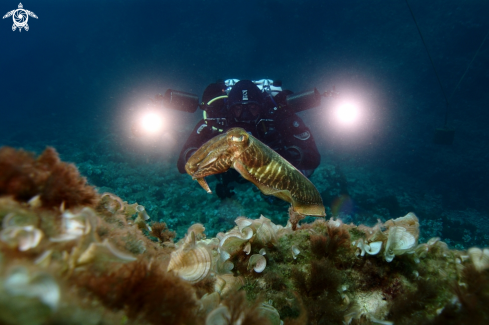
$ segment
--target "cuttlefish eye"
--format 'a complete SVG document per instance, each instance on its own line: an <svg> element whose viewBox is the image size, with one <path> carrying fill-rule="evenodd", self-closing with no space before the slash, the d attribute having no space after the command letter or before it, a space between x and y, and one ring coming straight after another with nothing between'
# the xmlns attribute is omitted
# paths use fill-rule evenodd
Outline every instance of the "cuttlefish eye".
<svg viewBox="0 0 489 325"><path fill-rule="evenodd" d="M245 136L243 135L239 136L232 136L231 139L232 141L237 142L241 142L245 140Z"/></svg>

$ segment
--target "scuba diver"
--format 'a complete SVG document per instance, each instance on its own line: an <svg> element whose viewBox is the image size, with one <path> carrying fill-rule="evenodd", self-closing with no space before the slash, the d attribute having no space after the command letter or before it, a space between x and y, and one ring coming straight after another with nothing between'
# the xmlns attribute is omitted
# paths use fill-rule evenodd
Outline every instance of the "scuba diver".
<svg viewBox="0 0 489 325"><path fill-rule="evenodd" d="M320 105L321 96L317 90L294 97L292 92L281 88L281 84L267 79L257 81L229 79L208 85L203 94L200 106L204 111L203 119L198 122L183 147L178 158L177 166L180 173L186 173L185 164L195 151L212 138L234 127L241 127L274 150L287 160L307 177L311 176L320 163L320 155L311 132L296 112ZM233 181L239 183L247 183L234 169L230 169L227 173L216 175L219 181L214 192L222 199L234 195L233 189L230 185ZM267 197L270 204L274 197Z"/></svg>

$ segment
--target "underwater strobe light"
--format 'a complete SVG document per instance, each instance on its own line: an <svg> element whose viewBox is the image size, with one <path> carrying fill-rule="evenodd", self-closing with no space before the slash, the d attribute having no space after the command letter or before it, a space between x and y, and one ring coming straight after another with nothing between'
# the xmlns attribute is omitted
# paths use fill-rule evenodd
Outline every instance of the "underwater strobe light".
<svg viewBox="0 0 489 325"><path fill-rule="evenodd" d="M136 120L131 127L131 131L133 135L137 137L144 136L155 135L161 133L163 129L164 122L161 113L153 111L149 111L147 112L143 112Z"/></svg>
<svg viewBox="0 0 489 325"><path fill-rule="evenodd" d="M198 96L185 92L168 89L164 95L159 94L154 97L156 98L150 98L151 102L146 108L141 108L142 111L131 126L131 131L133 135L137 137L146 136L157 135L163 132L164 123L163 112L157 108L163 104L163 106L176 110L194 113L199 105Z"/></svg>
<svg viewBox="0 0 489 325"><path fill-rule="evenodd" d="M141 124L144 130L149 133L156 133L161 130L162 124L162 118L158 114L151 112L153 113L146 113L141 119Z"/></svg>
<svg viewBox="0 0 489 325"><path fill-rule="evenodd" d="M360 115L360 112L359 105L351 101L347 101L342 103L336 107L335 112L336 119L342 124L345 125L352 125L357 123L359 119Z"/></svg>

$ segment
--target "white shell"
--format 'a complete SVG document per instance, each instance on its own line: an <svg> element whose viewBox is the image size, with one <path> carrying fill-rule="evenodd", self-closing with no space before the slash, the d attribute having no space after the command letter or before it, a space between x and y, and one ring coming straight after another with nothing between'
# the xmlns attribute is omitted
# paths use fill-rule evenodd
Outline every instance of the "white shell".
<svg viewBox="0 0 489 325"><path fill-rule="evenodd" d="M356 246L360 249L360 253L356 252L356 256L360 255L361 256L363 257L365 254L365 246L364 241L362 238L357 241L354 241L352 244Z"/></svg>
<svg viewBox="0 0 489 325"><path fill-rule="evenodd" d="M207 318L206 319L205 325L225 325L229 324L229 321L231 317L231 315L226 305L221 305L208 314ZM241 324L242 320L243 317L244 319L244 314L242 314L242 315L239 319L238 318L234 324Z"/></svg>
<svg viewBox="0 0 489 325"><path fill-rule="evenodd" d="M6 215L5 215L2 222L2 228L4 228L4 229L9 227L20 226L16 224L15 223L15 215L14 213L10 213Z"/></svg>
<svg viewBox="0 0 489 325"><path fill-rule="evenodd" d="M271 325L280 325L284 323L281 321L279 312L271 305L266 303L262 303L261 307L256 308L260 315L264 316L269 320L270 324Z"/></svg>
<svg viewBox="0 0 489 325"><path fill-rule="evenodd" d="M251 225L252 224L252 220L248 219L245 217L238 217L235 221L240 231L241 231L245 228Z"/></svg>
<svg viewBox="0 0 489 325"><path fill-rule="evenodd" d="M107 192L102 194L101 195L102 200L106 195L108 197L110 201L106 202L104 205L105 208L112 213L120 212L124 211L125 207L123 202L122 199L115 195Z"/></svg>
<svg viewBox="0 0 489 325"><path fill-rule="evenodd" d="M254 254L249 258L248 269L254 268L253 269L254 271L258 273L261 273L265 268L267 263L265 258L263 255L259 254Z"/></svg>
<svg viewBox="0 0 489 325"><path fill-rule="evenodd" d="M356 245L360 250L360 256L364 256L366 252L370 255L375 255L379 253L382 247L382 241L377 241L366 244L363 239L359 239L356 243Z"/></svg>
<svg viewBox="0 0 489 325"><path fill-rule="evenodd" d="M210 253L205 245L200 245L196 244L194 232L191 232L187 237L184 244L171 254L171 259L167 269L169 271L173 271L181 278L192 283L198 282L204 279L208 274L211 268L212 262Z"/></svg>
<svg viewBox="0 0 489 325"><path fill-rule="evenodd" d="M219 248L227 252L231 255L241 250L242 245L250 239L253 235L253 230L249 227L247 227L242 230L244 231L233 230L227 233L220 239Z"/></svg>
<svg viewBox="0 0 489 325"><path fill-rule="evenodd" d="M21 251L26 251L37 246L41 240L43 236L42 231L38 229L31 225L27 226L21 227L8 227L4 229L0 232L0 240L9 244L9 245L16 246Z"/></svg>
<svg viewBox="0 0 489 325"><path fill-rule="evenodd" d="M230 255L229 253L223 250L218 248L219 258L217 262L217 268L218 272L223 274L228 273L234 268L234 264L230 261L229 262Z"/></svg>
<svg viewBox="0 0 489 325"><path fill-rule="evenodd" d="M401 255L413 248L416 243L416 238L403 227L394 226L394 227L389 228L389 233L384 255L387 262L391 262L396 255Z"/></svg>
<svg viewBox="0 0 489 325"><path fill-rule="evenodd" d="M59 236L50 238L50 241L55 242L60 242L73 240L85 235L89 233L92 229L90 222L90 218L94 218L95 216L93 211L89 208L84 208L79 212L75 214L69 211L65 211L62 215L62 232Z"/></svg>
<svg viewBox="0 0 489 325"><path fill-rule="evenodd" d="M38 265L45 268L49 266L51 260L52 252L54 251L50 250L45 251L45 252L35 259L34 264Z"/></svg>
<svg viewBox="0 0 489 325"><path fill-rule="evenodd" d="M440 237L434 237L430 239L429 239L427 243L428 246L432 246L436 244L437 242L441 240Z"/></svg>
<svg viewBox="0 0 489 325"><path fill-rule="evenodd" d="M341 226L342 224L342 223L341 219L333 220L333 218L332 216L328 222L328 226L332 228L337 228Z"/></svg>
<svg viewBox="0 0 489 325"><path fill-rule="evenodd" d="M474 266L478 271L482 271L488 269L489 269L489 248L486 248L482 250L478 248L474 247L468 250L468 253Z"/></svg>
<svg viewBox="0 0 489 325"><path fill-rule="evenodd" d="M205 228L203 224L199 223L194 223L196 224L191 225L187 231L187 234L190 234L191 232L195 232L194 233L197 241L198 240L205 238L205 236L204 231L205 233Z"/></svg>
<svg viewBox="0 0 489 325"><path fill-rule="evenodd" d="M254 241L260 244L265 245L270 244L268 243L276 244L277 240L277 230L278 228L273 225L269 219L262 216L254 222L256 226L256 232Z"/></svg>
<svg viewBox="0 0 489 325"><path fill-rule="evenodd" d="M251 239L253 235L253 230L249 227L245 227L247 228L242 229L242 238L246 240L247 240Z"/></svg>
<svg viewBox="0 0 489 325"><path fill-rule="evenodd" d="M3 285L7 292L15 296L22 296L35 297L42 301L45 305L49 306L52 310L56 310L58 306L60 298L60 290L58 285L51 275L44 273L38 273L31 276L25 267L20 266L11 270Z"/></svg>
<svg viewBox="0 0 489 325"><path fill-rule="evenodd" d="M266 252L265 248L261 248L259 252L259 254L264 255L266 255Z"/></svg>
<svg viewBox="0 0 489 325"><path fill-rule="evenodd" d="M234 263L232 263L232 262L228 260L226 261L222 264L222 269L223 273L227 273L231 272L231 271L234 267Z"/></svg>
<svg viewBox="0 0 489 325"><path fill-rule="evenodd" d="M416 242L418 242L417 241L419 237L419 223L418 219L414 213L410 212L404 216L396 219L392 219L385 222L384 226L388 228L389 230L394 227L402 227L414 237Z"/></svg>
<svg viewBox="0 0 489 325"><path fill-rule="evenodd" d="M293 259L296 259L297 257L298 254L299 256L300 250L296 247L298 246L293 245L291 248L292 253L293 257Z"/></svg>
<svg viewBox="0 0 489 325"><path fill-rule="evenodd" d="M201 306L201 310L206 314L218 307L220 302L220 296L218 292L214 292L210 294L206 293L200 300L202 304Z"/></svg>
<svg viewBox="0 0 489 325"><path fill-rule="evenodd" d="M376 319L373 315L369 314L369 317L370 321L376 324L383 325L394 325L394 323L390 321Z"/></svg>
<svg viewBox="0 0 489 325"><path fill-rule="evenodd" d="M3 219L2 224L3 229L11 227L23 227L32 225L32 226L40 224L40 217L34 214L30 210L29 212L25 211L19 211L17 212L8 213Z"/></svg>
<svg viewBox="0 0 489 325"><path fill-rule="evenodd" d="M252 243L248 242L243 250L246 254L247 255L249 255L251 251L251 244Z"/></svg>
<svg viewBox="0 0 489 325"><path fill-rule="evenodd" d="M383 242L381 241L375 241L377 242L372 242L365 246L365 252L366 252L371 255L375 255L379 253L382 247Z"/></svg>
<svg viewBox="0 0 489 325"><path fill-rule="evenodd" d="M232 274L221 274L216 276L215 289L215 291L219 293L222 297L223 296L231 290L239 290L244 284L244 279L240 276L235 276Z"/></svg>
<svg viewBox="0 0 489 325"><path fill-rule="evenodd" d="M40 198L41 195L39 194L30 199L27 203L30 207L35 208L40 207L42 204L42 202Z"/></svg>
<svg viewBox="0 0 489 325"><path fill-rule="evenodd" d="M136 208L137 213L138 211L138 217L145 221L149 219L150 219L150 217L147 213L145 207L141 205L139 205Z"/></svg>
<svg viewBox="0 0 489 325"><path fill-rule="evenodd" d="M220 260L223 262L229 259L231 256L227 251L220 249L218 249L220 256Z"/></svg>
<svg viewBox="0 0 489 325"><path fill-rule="evenodd" d="M101 262L106 261L129 262L137 260L135 257L131 255L121 251L116 248L106 239L101 243L91 243L87 249L80 255L76 263L80 265L97 261Z"/></svg>

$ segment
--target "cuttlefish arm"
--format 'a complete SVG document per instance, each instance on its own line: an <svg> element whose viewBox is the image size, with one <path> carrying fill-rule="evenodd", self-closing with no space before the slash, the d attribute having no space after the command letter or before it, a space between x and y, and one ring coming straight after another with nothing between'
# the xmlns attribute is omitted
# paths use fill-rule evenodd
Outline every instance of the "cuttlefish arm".
<svg viewBox="0 0 489 325"><path fill-rule="evenodd" d="M208 193L212 193L204 177L222 173L227 171L228 169L232 167L231 157L227 155L220 155L219 157L215 157L206 161L206 165L203 166L196 171L192 176Z"/></svg>
<svg viewBox="0 0 489 325"><path fill-rule="evenodd" d="M233 128L207 142L192 155L186 165L187 173L197 180L206 191L210 193L210 189L205 181L204 177L224 172L233 167L246 179L256 185L264 194L275 196L292 204L292 209L301 215L325 216L325 211L320 194L315 187L305 176L286 160L273 150L240 128Z"/></svg>
<svg viewBox="0 0 489 325"><path fill-rule="evenodd" d="M226 140L225 134L213 138L200 147L190 158L185 166L186 171L195 180L209 193L212 193L204 177L225 172L230 168L232 164L230 156L227 151Z"/></svg>

